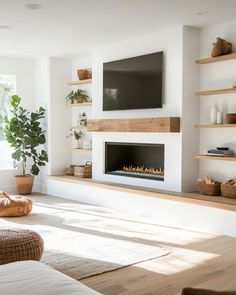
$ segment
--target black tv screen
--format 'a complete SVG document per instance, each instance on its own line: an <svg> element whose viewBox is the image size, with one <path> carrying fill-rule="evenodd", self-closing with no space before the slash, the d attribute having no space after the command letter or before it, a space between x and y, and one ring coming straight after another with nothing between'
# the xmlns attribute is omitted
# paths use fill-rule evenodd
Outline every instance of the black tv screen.
<svg viewBox="0 0 236 295"><path fill-rule="evenodd" d="M162 74L163 52L155 53L109 62L103 64L103 111L116 110L140 109L155 108L162 108Z"/></svg>

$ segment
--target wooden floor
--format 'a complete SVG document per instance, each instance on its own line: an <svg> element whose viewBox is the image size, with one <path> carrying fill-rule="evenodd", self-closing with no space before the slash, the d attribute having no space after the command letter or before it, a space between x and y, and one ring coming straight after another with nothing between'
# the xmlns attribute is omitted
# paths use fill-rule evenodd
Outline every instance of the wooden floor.
<svg viewBox="0 0 236 295"><path fill-rule="evenodd" d="M164 257L147 261L118 270L99 275L82 280L83 283L96 290L106 295L116 295L114 294L131 295L165 295L180 294L181 289L188 286L224 290L236 289L236 238L197 233L183 230L164 227L159 227L159 234L149 241L151 242L156 241L170 249L172 253Z"/></svg>

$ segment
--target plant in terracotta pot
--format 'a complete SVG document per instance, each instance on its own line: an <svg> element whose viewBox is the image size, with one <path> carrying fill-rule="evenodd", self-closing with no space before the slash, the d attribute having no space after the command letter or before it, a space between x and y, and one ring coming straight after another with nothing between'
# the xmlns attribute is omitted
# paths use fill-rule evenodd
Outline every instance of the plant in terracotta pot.
<svg viewBox="0 0 236 295"><path fill-rule="evenodd" d="M45 165L48 160L47 152L42 148L39 147L44 144L46 140L45 137L45 130L42 129L40 121L45 118L45 109L41 107L35 112L29 112L20 105L21 99L18 95L13 95L11 98L11 114L5 118L4 134L6 139L14 151L12 155L12 158L22 165L22 175L16 175L16 182L19 194L31 194L34 179L34 175L39 175L40 167ZM26 173L30 165L30 174Z"/></svg>
<svg viewBox="0 0 236 295"><path fill-rule="evenodd" d="M79 89L75 91L73 90L71 91L66 98L66 101L72 104L79 103L88 102L89 100L89 96L86 90L80 89Z"/></svg>

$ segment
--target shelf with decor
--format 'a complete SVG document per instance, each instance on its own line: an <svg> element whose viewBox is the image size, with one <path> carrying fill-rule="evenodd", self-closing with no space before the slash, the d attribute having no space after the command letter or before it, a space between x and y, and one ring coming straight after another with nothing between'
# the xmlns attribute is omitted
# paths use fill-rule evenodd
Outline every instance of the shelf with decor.
<svg viewBox="0 0 236 295"><path fill-rule="evenodd" d="M92 83L92 79L87 79L83 80L76 80L68 82L67 81L67 85L78 85Z"/></svg>
<svg viewBox="0 0 236 295"><path fill-rule="evenodd" d="M72 107L80 107L91 106L92 104L92 102L84 102L82 103L72 103L74 104L70 103L67 103L67 106Z"/></svg>
<svg viewBox="0 0 236 295"><path fill-rule="evenodd" d="M195 125L196 128L236 128L236 124L198 124L200 125Z"/></svg>
<svg viewBox="0 0 236 295"><path fill-rule="evenodd" d="M236 93L236 87L231 87L233 88L219 89L211 90L199 91L195 92L196 95L205 96L210 95L225 94L229 94Z"/></svg>
<svg viewBox="0 0 236 295"><path fill-rule="evenodd" d="M224 55L223 55L216 57L210 57L196 60L195 63L198 64L206 64L218 62L230 60L236 59L236 52L233 53Z"/></svg>
<svg viewBox="0 0 236 295"><path fill-rule="evenodd" d="M195 156L196 159L205 160L214 160L229 161L236 161L236 157L234 156L215 156L200 154L199 154Z"/></svg>

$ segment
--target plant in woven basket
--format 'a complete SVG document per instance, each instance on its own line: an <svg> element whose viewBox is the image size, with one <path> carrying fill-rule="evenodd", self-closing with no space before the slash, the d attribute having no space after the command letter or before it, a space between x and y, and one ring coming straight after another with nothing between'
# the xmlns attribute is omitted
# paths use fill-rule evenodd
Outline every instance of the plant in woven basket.
<svg viewBox="0 0 236 295"><path fill-rule="evenodd" d="M10 144L14 151L12 155L12 158L22 165L22 176L24 177L28 176L26 171L29 165L31 167L29 172L33 175L38 175L41 166L45 166L46 162L48 161L48 157L46 152L43 148L39 149L46 141L45 136L45 130L42 129L41 124L41 120L45 118L45 109L41 107L35 112L30 112L25 109L20 105L21 101L20 97L14 94L11 98L11 114L5 117L4 124L5 122L4 130L4 134L6 139ZM24 178L25 185L28 184L28 179ZM31 176L32 180L34 178Z"/></svg>
<svg viewBox="0 0 236 295"><path fill-rule="evenodd" d="M66 98L66 101L72 104L79 103L88 102L89 100L89 96L86 90L80 89L79 89L75 91L73 90L71 91Z"/></svg>

